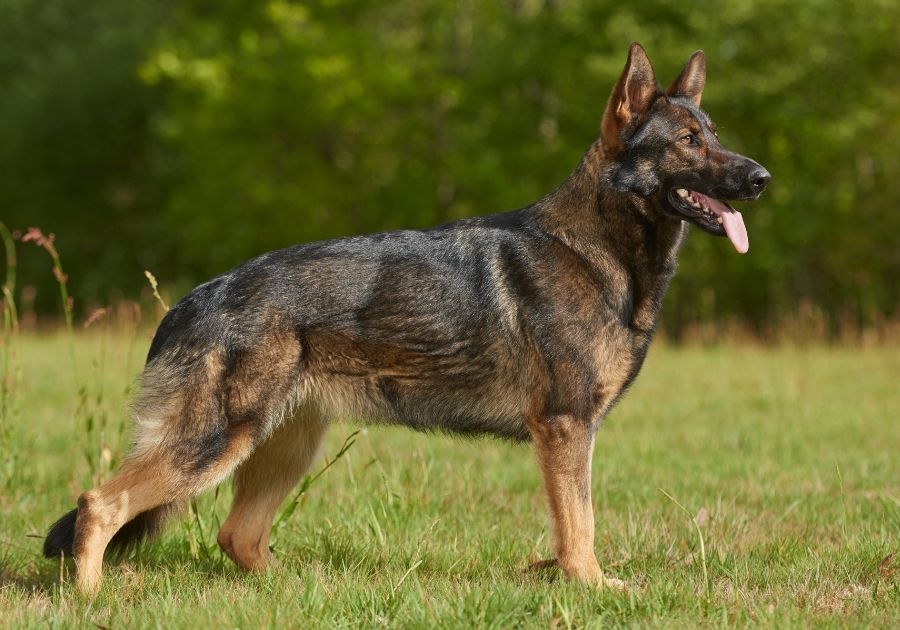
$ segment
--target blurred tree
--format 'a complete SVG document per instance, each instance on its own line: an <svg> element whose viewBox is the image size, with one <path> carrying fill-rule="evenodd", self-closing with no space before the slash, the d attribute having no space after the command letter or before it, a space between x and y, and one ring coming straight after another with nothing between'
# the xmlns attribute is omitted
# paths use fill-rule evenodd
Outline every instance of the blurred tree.
<svg viewBox="0 0 900 630"><path fill-rule="evenodd" d="M139 286L144 265L183 288L269 249L297 242L361 232L426 225L523 206L561 182L595 136L605 99L622 66L629 40L644 43L663 82L673 78L692 49L705 48L710 78L703 102L718 122L724 143L759 159L774 175L765 199L746 210L752 252L737 257L724 241L693 234L665 310L672 331L699 319L740 317L762 328L809 299L837 320L848 312L862 325L881 315L897 316L900 215L892 210L900 196L900 83L898 79L900 4L883 0L849 3L752 0L686 3L669 0L596 1L508 0L501 2L429 0L406 4L340 0L312 2L187 0L165 11L143 0L125 9L105 0L84 12L70 2L19 0L2 9L14 18L0 52L5 101L0 118L0 177L18 226L36 222L59 233L64 256L69 246L78 265L72 283L94 298Z"/></svg>
<svg viewBox="0 0 900 630"><path fill-rule="evenodd" d="M165 239L161 238L161 211L168 186L153 170L148 159L155 143L147 121L161 104L153 87L138 79L137 68L144 58L150 37L166 15L163 3L147 0L123 3L112 0L96 0L86 3L69 0L8 0L0 4L0 150L0 213L9 224L21 230L34 224L59 234L58 245L78 297L102 302L117 293L134 293L142 265L156 266L164 257ZM34 247L21 247L19 271L24 277L19 287L34 283L49 290L39 292L39 307L53 309L57 294L48 261Z"/></svg>

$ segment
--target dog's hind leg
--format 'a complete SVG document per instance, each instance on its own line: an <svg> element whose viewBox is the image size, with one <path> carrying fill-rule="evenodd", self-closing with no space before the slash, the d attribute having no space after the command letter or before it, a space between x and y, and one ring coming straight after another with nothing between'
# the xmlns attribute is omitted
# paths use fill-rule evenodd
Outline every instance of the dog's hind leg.
<svg viewBox="0 0 900 630"><path fill-rule="evenodd" d="M319 410L310 404L304 404L296 414L286 420L235 472L235 497L232 508L218 535L218 543L222 549L237 565L246 570L259 570L268 565L271 559L268 543L274 517L278 507L303 474L308 470L318 452L326 427L325 419Z"/></svg>
<svg viewBox="0 0 900 630"><path fill-rule="evenodd" d="M170 509L228 477L279 426L280 414L296 386L301 363L301 348L294 331L268 325L264 336L251 337L256 343L250 349L240 346L224 346L153 356L143 372L140 393L134 405L135 425L134 448L114 479L80 496L77 509L64 516L50 530L44 548L46 556L75 555L77 587L88 594L98 588L106 546L121 548L158 529Z"/></svg>
<svg viewBox="0 0 900 630"><path fill-rule="evenodd" d="M134 448L112 480L79 496L77 510L66 515L52 527L45 544L45 555L56 556L68 549L74 557L76 568L76 586L82 593L93 594L99 587L104 554L107 548L124 548L159 530L172 508L225 478L252 452L268 418L265 406L254 414L221 402L228 385L218 369L207 369L190 374L173 383L162 378L166 365L152 367L145 371L141 394L135 405L136 428Z"/></svg>
<svg viewBox="0 0 900 630"><path fill-rule="evenodd" d="M594 438L590 424L569 416L560 416L529 423L545 485L553 528L553 546L556 556L555 562L568 578L604 587L623 588L625 583L604 575L597 561L594 550L594 524L591 495L591 466ZM541 566L550 565L545 561Z"/></svg>
<svg viewBox="0 0 900 630"><path fill-rule="evenodd" d="M104 552L117 531L140 514L152 510L168 503L175 491L172 472L168 466L163 466L157 457L150 455L128 461L113 479L97 488L84 493L79 497L77 509L74 515L74 527L71 551L74 555L76 570L76 585L79 591L85 594L92 594L99 588ZM47 540L53 538L55 532L69 515L54 526Z"/></svg>
<svg viewBox="0 0 900 630"><path fill-rule="evenodd" d="M217 445L213 456L208 452L202 454L202 458L186 458L176 450L156 449L138 454L126 460L119 472L108 482L79 496L72 546L76 568L76 584L79 591L88 594L94 593L99 587L104 553L112 541L112 547L125 545L158 528L171 507L217 483L231 472L253 449L252 439L240 432L235 433L223 428L221 436L215 439ZM137 524L134 533L127 529Z"/></svg>

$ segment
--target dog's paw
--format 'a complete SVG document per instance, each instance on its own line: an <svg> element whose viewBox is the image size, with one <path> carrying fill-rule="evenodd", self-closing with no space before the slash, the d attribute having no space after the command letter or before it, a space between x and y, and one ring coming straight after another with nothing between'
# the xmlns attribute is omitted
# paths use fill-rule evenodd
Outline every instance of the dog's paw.
<svg viewBox="0 0 900 630"><path fill-rule="evenodd" d="M618 591L626 591L634 589L633 585L628 582L607 575L596 566L592 566L590 571L559 571L560 565L556 558L551 558L534 562L525 569L525 573L530 575L543 576L550 574L554 575L561 572L570 580L593 585L600 589L608 589Z"/></svg>
<svg viewBox="0 0 900 630"><path fill-rule="evenodd" d="M602 574L601 575L597 585L600 589L607 589L619 591L625 591L632 590L632 585L628 582Z"/></svg>

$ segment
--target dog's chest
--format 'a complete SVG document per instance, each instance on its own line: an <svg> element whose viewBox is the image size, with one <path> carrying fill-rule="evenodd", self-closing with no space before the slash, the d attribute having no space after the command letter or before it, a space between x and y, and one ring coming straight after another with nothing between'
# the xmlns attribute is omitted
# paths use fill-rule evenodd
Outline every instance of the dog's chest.
<svg viewBox="0 0 900 630"><path fill-rule="evenodd" d="M583 332L571 347L579 348L587 376L582 382L590 387L589 398L592 415L596 418L608 412L637 376L642 366L658 323L663 298L675 270L675 255L659 260L657 268L647 267L640 274L621 272L609 285L589 317L584 317L576 327Z"/></svg>

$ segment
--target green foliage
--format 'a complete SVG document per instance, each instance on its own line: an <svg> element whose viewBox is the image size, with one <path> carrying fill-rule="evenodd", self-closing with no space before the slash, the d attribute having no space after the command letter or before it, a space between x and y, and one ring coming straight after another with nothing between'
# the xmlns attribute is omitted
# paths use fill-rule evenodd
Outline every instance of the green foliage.
<svg viewBox="0 0 900 630"><path fill-rule="evenodd" d="M746 0L688 3L664 0L542 2L535 0L488 2L436 0L396 3L345 1L247 3L194 0L163 9L147 0L132 3L17 0L0 6L0 89L0 184L6 195L3 217L19 229L33 223L58 233L78 295L103 302L116 292L136 293L145 267L182 290L256 254L293 243L369 231L421 226L524 206L563 180L595 137L606 96L622 66L629 41L644 43L663 82L673 78L692 49L703 48L708 54L709 78L704 104L717 121L725 144L759 159L774 175L769 193L745 214L751 236L751 254L737 257L725 242L694 233L666 307L667 324L675 331L692 322L738 316L761 328L810 301L831 319L863 325L898 313L900 169L899 4L886 0L852 3Z"/></svg>
<svg viewBox="0 0 900 630"><path fill-rule="evenodd" d="M60 253L69 263L75 296L101 302L124 290L132 294L141 281L139 264L157 260L157 251L165 252L166 241L157 230L166 189L164 180L153 171L148 159L155 141L150 133L149 120L161 103L154 89L139 80L136 69L145 57L153 30L161 23L160 3L152 0L79 2L70 0L10 0L0 3L0 157L1 218L11 227L23 231L32 225L60 235ZM43 254L29 247L22 250L20 286L39 285L39 306L44 309L58 308L55 280Z"/></svg>
<svg viewBox="0 0 900 630"><path fill-rule="evenodd" d="M17 462L18 454L11 449L13 426L18 419L19 412L17 396L21 383L21 374L17 354L17 344L19 333L18 314L14 297L16 279L17 259L15 245L12 235L4 224L0 221L0 242L3 248L3 256L6 262L6 274L0 292L0 312L2 312L2 324L0 324L0 452L4 453L3 461L0 465L0 487L9 488L13 482L15 473L18 469Z"/></svg>

